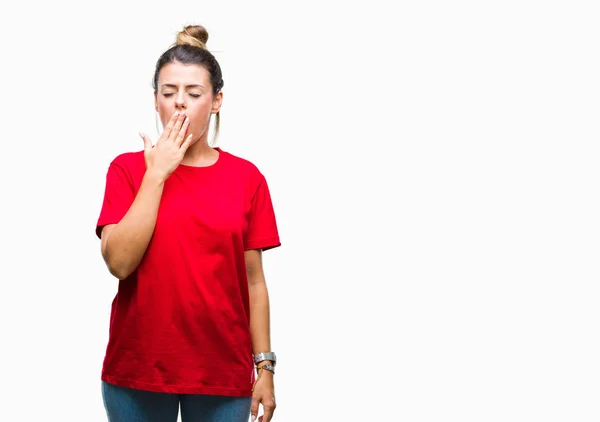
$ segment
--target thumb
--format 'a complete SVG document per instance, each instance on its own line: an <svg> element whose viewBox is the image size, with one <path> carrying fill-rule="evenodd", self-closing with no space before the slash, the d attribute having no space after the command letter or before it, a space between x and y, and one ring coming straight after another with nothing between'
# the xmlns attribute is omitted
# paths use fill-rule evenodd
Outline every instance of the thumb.
<svg viewBox="0 0 600 422"><path fill-rule="evenodd" d="M255 422L258 414L259 402L258 398L253 397L252 402L250 413L251 413L251 422Z"/></svg>
<svg viewBox="0 0 600 422"><path fill-rule="evenodd" d="M139 135L142 139L144 143L144 149L147 153L152 147L152 143L148 136L141 132L139 132Z"/></svg>

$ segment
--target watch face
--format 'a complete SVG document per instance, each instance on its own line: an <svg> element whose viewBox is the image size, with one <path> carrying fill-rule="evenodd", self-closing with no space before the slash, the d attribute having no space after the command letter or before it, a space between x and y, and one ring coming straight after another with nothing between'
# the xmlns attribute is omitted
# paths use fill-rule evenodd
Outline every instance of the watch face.
<svg viewBox="0 0 600 422"><path fill-rule="evenodd" d="M261 368L265 370L269 370L273 372L274 371L274 367L271 365L261 365Z"/></svg>

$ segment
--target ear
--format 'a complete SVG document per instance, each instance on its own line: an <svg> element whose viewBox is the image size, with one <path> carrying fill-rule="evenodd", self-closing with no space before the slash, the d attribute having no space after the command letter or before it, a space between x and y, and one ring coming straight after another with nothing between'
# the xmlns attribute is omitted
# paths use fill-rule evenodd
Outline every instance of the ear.
<svg viewBox="0 0 600 422"><path fill-rule="evenodd" d="M158 112L158 108L157 93L154 93L154 100L155 108L156 112Z"/></svg>
<svg viewBox="0 0 600 422"><path fill-rule="evenodd" d="M224 92L220 91L219 92L215 97L212 102L212 105L211 114L216 114L220 110L222 103L223 97L223 93Z"/></svg>

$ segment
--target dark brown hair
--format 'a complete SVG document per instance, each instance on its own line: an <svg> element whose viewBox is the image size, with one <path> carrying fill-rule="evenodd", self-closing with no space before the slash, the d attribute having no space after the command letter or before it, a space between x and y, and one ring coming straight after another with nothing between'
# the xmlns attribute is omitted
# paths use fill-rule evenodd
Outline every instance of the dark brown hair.
<svg viewBox="0 0 600 422"><path fill-rule="evenodd" d="M222 76L221 69L216 59L210 51L205 47L209 37L207 31L202 25L188 25L183 30L178 33L176 41L173 46L163 53L157 61L152 86L156 95L157 91L159 75L160 71L165 65L176 62L184 64L196 64L205 68L209 72L213 96L215 96L222 90L224 83ZM216 113L214 141L218 135L220 123L220 112Z"/></svg>

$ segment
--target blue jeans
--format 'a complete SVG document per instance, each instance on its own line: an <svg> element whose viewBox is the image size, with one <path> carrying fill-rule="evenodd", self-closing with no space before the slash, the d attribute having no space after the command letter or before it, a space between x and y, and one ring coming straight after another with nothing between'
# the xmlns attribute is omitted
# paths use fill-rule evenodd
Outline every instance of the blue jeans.
<svg viewBox="0 0 600 422"><path fill-rule="evenodd" d="M236 397L207 395L158 393L118 386L102 381L102 395L109 422L177 422L180 405L181 407L181 422L248 422L252 397Z"/></svg>

